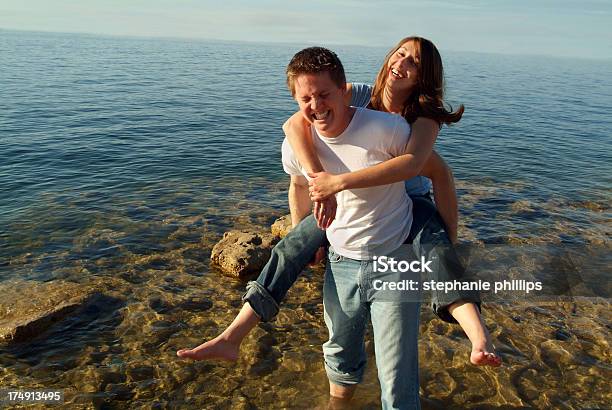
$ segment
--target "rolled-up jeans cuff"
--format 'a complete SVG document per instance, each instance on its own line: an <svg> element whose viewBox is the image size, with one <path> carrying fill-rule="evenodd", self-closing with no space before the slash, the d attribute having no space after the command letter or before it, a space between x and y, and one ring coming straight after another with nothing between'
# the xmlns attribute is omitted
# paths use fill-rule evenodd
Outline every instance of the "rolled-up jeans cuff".
<svg viewBox="0 0 612 410"><path fill-rule="evenodd" d="M279 305L270 294L265 287L264 287L259 283L255 281L249 281L246 288L247 290L242 298L243 302L248 302L256 314L261 320L263 322L269 322L275 318L279 311Z"/></svg>
<svg viewBox="0 0 612 410"><path fill-rule="evenodd" d="M458 302L474 303L481 314L481 303L478 297L463 297L459 299L448 303L443 304L432 302L432 309L435 314L442 320L448 323L455 324L459 324L456 320L451 314L449 310L450 306Z"/></svg>
<svg viewBox="0 0 612 410"><path fill-rule="evenodd" d="M325 362L325 370L329 381L334 384L345 387L348 387L362 383L365 367L351 373L343 373L339 372L331 367Z"/></svg>

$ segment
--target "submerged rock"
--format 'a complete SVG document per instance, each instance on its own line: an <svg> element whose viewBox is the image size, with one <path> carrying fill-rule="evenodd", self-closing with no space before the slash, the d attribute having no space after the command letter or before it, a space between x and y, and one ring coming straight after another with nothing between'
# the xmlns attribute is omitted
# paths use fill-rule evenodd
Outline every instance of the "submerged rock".
<svg viewBox="0 0 612 410"><path fill-rule="evenodd" d="M179 303L178 307L183 310L194 312L200 312L212 308L213 304L212 300L202 297L196 296L192 296Z"/></svg>
<svg viewBox="0 0 612 410"><path fill-rule="evenodd" d="M297 372L302 372L306 370L307 365L303 357L299 352L288 351L283 353L282 360L282 366L290 371Z"/></svg>
<svg viewBox="0 0 612 410"><path fill-rule="evenodd" d="M270 256L273 246L279 241L279 237L267 232L261 232L242 230L240 231L232 231L226 232L221 240L213 248L211 255L211 261L221 267L224 272L230 275L238 277L244 277L256 272L260 271L267 262Z"/></svg>
<svg viewBox="0 0 612 410"><path fill-rule="evenodd" d="M543 362L547 363L550 367L562 366L566 366L577 362L575 355L567 349L571 348L568 343L556 340L548 340L540 343L540 353Z"/></svg>
<svg viewBox="0 0 612 410"><path fill-rule="evenodd" d="M281 238L285 237L292 229L291 217L290 215L286 215L277 219L271 226L271 230L272 234Z"/></svg>
<svg viewBox="0 0 612 410"><path fill-rule="evenodd" d="M150 366L137 366L133 367L129 367L126 372L129 381L141 381L152 380L156 378L157 374L156 369Z"/></svg>
<svg viewBox="0 0 612 410"><path fill-rule="evenodd" d="M84 306L95 296L100 294L91 286L61 281L56 281L43 283L32 281L13 281L0 284L0 294L4 295L0 303L0 341L9 342L19 342L28 340L35 337L46 330L55 323L74 313Z"/></svg>

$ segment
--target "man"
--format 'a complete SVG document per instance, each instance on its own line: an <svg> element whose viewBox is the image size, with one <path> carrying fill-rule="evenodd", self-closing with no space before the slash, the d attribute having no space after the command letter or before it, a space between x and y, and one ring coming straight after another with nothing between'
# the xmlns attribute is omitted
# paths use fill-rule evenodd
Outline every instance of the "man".
<svg viewBox="0 0 612 410"><path fill-rule="evenodd" d="M384 302L378 295L375 283L380 278L373 273L373 256L387 256L399 260L415 259L413 253L407 254L401 245L408 236L412 222L412 203L407 195L402 181L394 184L340 191L337 195L339 212L326 234L331 246L324 290L325 317L330 333L330 340L323 346L332 399L349 399L365 368L364 332L368 316L372 319L379 377L381 383L383 408L418 408L418 370L417 355L418 303L395 303L396 296ZM336 55L323 48L309 48L297 53L286 68L288 85L300 108L300 114L310 123L316 150L326 170L338 174L354 171L351 175L361 174L363 170L409 151L410 126L398 115L349 107L344 99L346 87L343 68ZM227 328L218 336L192 349L181 349L176 353L179 357L197 360L218 359L235 361L239 354L240 345L249 331L261 321L271 321L278 312L279 304L301 271L324 240L325 232L317 229L314 217L303 218L310 213L311 205L305 171L298 162L288 143L283 141L283 166L291 176L289 199L294 229L273 249L271 257L257 280L249 283L241 311ZM361 177L358 186L367 186ZM432 234L442 229L440 225ZM413 171L421 167L413 165Z"/></svg>
<svg viewBox="0 0 612 410"><path fill-rule="evenodd" d="M412 204L401 181L393 184L342 191L337 194L338 209L336 219L326 231L330 246L324 289L325 321L329 330L329 339L323 347L332 400L349 400L363 376L366 359L364 336L368 317L371 318L374 334L375 351L384 408L419 408L418 361L417 339L419 307L418 303L384 301L366 298L372 292L373 256L386 256L406 259L405 248L401 246L409 234L412 221ZM343 101L346 88L344 70L337 56L329 50L312 46L297 53L287 67L287 82L303 116L312 124L313 140L324 168L331 173L345 173L365 168L403 154L409 139L410 127L402 117L382 112L350 107ZM284 170L291 176L289 195L290 210L294 223L309 214L312 207L305 170L301 167L286 139L282 148Z"/></svg>

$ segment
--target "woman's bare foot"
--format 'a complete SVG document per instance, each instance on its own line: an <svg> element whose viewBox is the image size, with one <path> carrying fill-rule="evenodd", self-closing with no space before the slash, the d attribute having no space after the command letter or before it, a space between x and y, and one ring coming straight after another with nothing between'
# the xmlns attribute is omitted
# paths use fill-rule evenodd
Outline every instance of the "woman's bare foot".
<svg viewBox="0 0 612 410"><path fill-rule="evenodd" d="M484 343L479 346L473 345L472 350L470 357L470 362L477 366L486 366L499 367L502 363L502 359L495 353L495 349L491 343Z"/></svg>
<svg viewBox="0 0 612 410"><path fill-rule="evenodd" d="M460 325L472 343L472 351L470 357L470 362L475 365L479 366L483 366L487 365L495 367L501 366L502 360L496 353L489 332L477 306L474 303L461 301L451 305L448 310Z"/></svg>
<svg viewBox="0 0 612 410"><path fill-rule="evenodd" d="M192 349L182 349L177 351L177 356L181 358L186 358L196 360L215 360L235 361L238 359L240 344L236 344L224 338L223 335L219 335L214 339L206 342Z"/></svg>
<svg viewBox="0 0 612 410"><path fill-rule="evenodd" d="M259 318L251 307L249 303L245 303L239 313L234 319L228 328L223 331L219 336L192 349L182 349L177 352L177 356L181 358L187 358L195 360L209 360L213 359L229 361L237 361L239 354L240 344L252 329L260 322Z"/></svg>

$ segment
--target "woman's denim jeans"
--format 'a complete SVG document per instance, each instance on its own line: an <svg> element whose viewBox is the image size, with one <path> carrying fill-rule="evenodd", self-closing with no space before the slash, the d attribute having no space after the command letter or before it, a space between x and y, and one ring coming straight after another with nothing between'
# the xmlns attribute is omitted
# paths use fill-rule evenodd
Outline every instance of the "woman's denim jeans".
<svg viewBox="0 0 612 410"><path fill-rule="evenodd" d="M317 249L326 244L325 232L319 229L313 216L309 215L304 219L284 238L273 249L270 259L263 269L256 281L249 282L243 300L248 302L262 321L271 321L278 312L280 303L301 272L313 258ZM443 222L427 194L426 196L411 196L413 203L413 223L407 243L412 243L413 249L417 257L423 256L428 260L433 260L431 279L438 281L451 281L464 279L464 270L450 242ZM480 307L478 292L457 291L447 293L441 292L432 292L432 308L439 317L447 322L456 323L448 311L448 305L458 301L474 302Z"/></svg>
<svg viewBox="0 0 612 410"><path fill-rule="evenodd" d="M450 240L444 223L428 195L422 196L411 196L413 203L413 222L407 243L411 244L416 256L422 257L431 262L430 267L432 271L428 279L438 282L466 281L470 279L467 275ZM475 303L480 311L481 303L478 291L454 290L446 292L440 290L436 291L432 290L431 295L431 305L434 312L440 319L450 323L457 323L449 312L448 307L456 302L462 301Z"/></svg>
<svg viewBox="0 0 612 410"><path fill-rule="evenodd" d="M382 409L419 409L418 352L419 302L401 302L367 297L373 289L372 283L375 276L372 260L360 261L347 258L337 254L330 246L323 293L324 317L329 333L329 339L323 346L326 373L331 383L343 386L350 386L361 382L366 367L365 333L368 320L372 323L376 361L381 390ZM389 255L397 260L413 260L414 256L410 247L403 246ZM418 281L418 273L408 274Z"/></svg>
<svg viewBox="0 0 612 410"><path fill-rule="evenodd" d="M315 219L312 214L305 218L293 229L273 248L270 259L263 269L257 280L248 282L246 292L243 297L243 301L248 301L255 312L263 322L272 320L278 313L279 305L292 285L296 281L298 276L313 258L318 248L327 244L325 232L318 228Z"/></svg>

